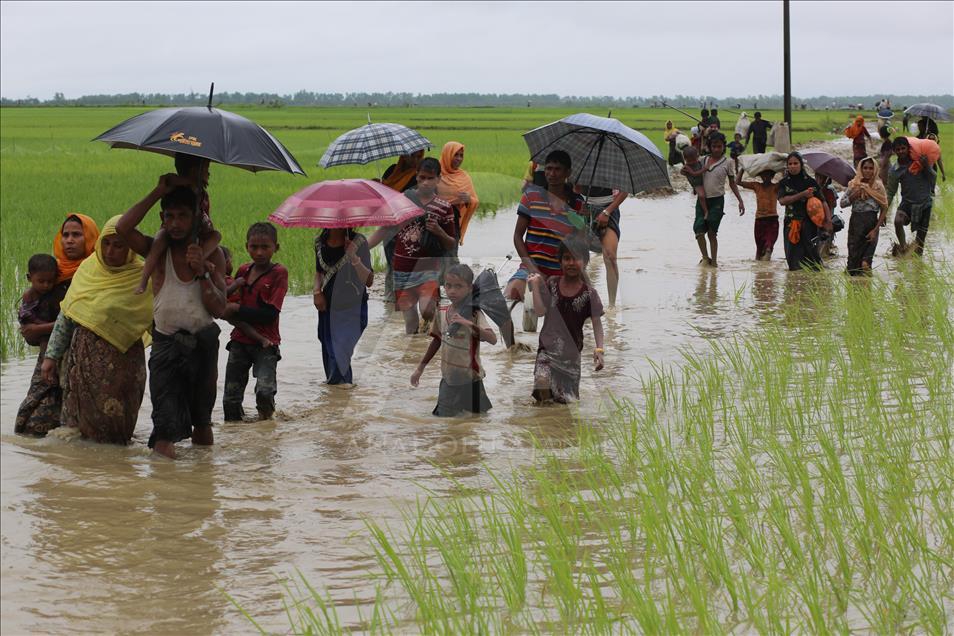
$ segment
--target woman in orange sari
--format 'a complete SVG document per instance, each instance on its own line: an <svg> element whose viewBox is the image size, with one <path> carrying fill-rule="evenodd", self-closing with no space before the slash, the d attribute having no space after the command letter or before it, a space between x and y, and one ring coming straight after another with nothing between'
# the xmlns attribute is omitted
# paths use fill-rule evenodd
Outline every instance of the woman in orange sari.
<svg viewBox="0 0 954 636"><path fill-rule="evenodd" d="M463 246L463 238L470 220L478 207L479 201L471 179L468 173L460 168L464 158L464 145L455 141L449 141L443 148L440 159L441 169L441 178L437 192L438 196L457 208L460 213L459 244Z"/></svg>
<svg viewBox="0 0 954 636"><path fill-rule="evenodd" d="M19 407L15 421L15 433L40 437L60 425L62 394L60 387L45 381L40 371L45 352L47 339L52 331L54 323L26 324L21 328L21 332L30 331L23 334L31 339L42 338L42 343L27 395ZM59 301L63 299L76 271L84 260L93 253L100 233L96 222L86 215L70 212L53 240L52 250L57 262L58 276L54 294Z"/></svg>
<svg viewBox="0 0 954 636"><path fill-rule="evenodd" d="M393 164L386 169L382 176L381 182L385 185L399 192L403 192L416 186L416 177L418 165L424 156L424 150L420 150L412 154L400 156L397 163Z"/></svg>

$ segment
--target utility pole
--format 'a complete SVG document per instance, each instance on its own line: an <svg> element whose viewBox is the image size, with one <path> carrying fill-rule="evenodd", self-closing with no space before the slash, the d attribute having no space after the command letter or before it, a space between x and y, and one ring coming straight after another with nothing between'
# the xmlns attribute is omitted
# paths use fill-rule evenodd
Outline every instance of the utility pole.
<svg viewBox="0 0 954 636"><path fill-rule="evenodd" d="M789 127L790 135L792 130L791 111L791 67L790 40L790 0L783 0L784 60L784 119Z"/></svg>

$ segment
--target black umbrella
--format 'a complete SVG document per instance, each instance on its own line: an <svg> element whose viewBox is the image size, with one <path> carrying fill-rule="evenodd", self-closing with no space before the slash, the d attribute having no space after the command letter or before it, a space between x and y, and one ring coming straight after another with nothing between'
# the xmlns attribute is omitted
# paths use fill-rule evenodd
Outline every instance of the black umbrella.
<svg viewBox="0 0 954 636"><path fill-rule="evenodd" d="M212 91L210 90L208 106L202 107L161 108L132 117L98 136L93 140L109 143L111 147L143 150L173 156L178 153L201 157L217 163L241 168L255 172L262 170L274 170L304 175L304 171L288 150L264 128L239 115L212 107Z"/></svg>

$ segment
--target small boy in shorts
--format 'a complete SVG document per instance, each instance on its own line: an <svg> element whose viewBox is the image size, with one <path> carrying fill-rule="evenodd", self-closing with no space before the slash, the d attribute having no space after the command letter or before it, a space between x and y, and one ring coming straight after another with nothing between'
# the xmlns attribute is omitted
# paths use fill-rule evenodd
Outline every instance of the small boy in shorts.
<svg viewBox="0 0 954 636"><path fill-rule="evenodd" d="M259 419L270 419L274 413L277 388L277 363L280 359L279 317L288 287L288 273L286 268L271 259L279 247L276 228L269 223L258 222L251 225L247 233L246 248L253 261L243 265L238 269L235 281L244 281L238 291L240 301L227 303L223 316L235 326L228 344L229 357L227 362L223 400L224 420L229 421L242 420L244 416L243 399L250 368L256 380L255 393Z"/></svg>

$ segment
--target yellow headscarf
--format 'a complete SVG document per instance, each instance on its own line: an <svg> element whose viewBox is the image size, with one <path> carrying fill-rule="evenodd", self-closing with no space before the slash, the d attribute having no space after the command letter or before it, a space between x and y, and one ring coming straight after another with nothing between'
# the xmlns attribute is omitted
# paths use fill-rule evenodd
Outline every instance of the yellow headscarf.
<svg viewBox="0 0 954 636"><path fill-rule="evenodd" d="M441 171L441 177L437 191L439 197L458 207L460 211L460 232L459 243L463 246L463 238L470 220L478 206L479 200L471 179L467 172L459 168L452 169L452 161L457 152L465 148L460 142L450 141L445 144L440 157ZM460 191L467 192L470 196L470 203L465 205L457 198Z"/></svg>
<svg viewBox="0 0 954 636"><path fill-rule="evenodd" d="M90 330L124 353L138 340L144 337L151 324L153 315L153 296L150 284L145 293L137 295L134 291L141 277L144 261L130 249L125 263L117 267L108 266L102 258L102 238L116 234L116 223L121 218L118 214L107 221L95 245L95 257L84 260L73 277L72 283L61 305L61 309L66 316Z"/></svg>
<svg viewBox="0 0 954 636"><path fill-rule="evenodd" d="M848 190L858 191L862 192L864 196L874 199L882 209L887 209L888 205L888 200L885 188L878 174L879 164L875 157L867 156L858 163L856 174L851 180L848 185ZM875 169L874 176L870 182L864 181L862 177L862 165L868 161L872 162Z"/></svg>
<svg viewBox="0 0 954 636"><path fill-rule="evenodd" d="M664 139L667 143L673 139L682 132L678 128L674 126L672 120L667 120L665 126L664 135Z"/></svg>

